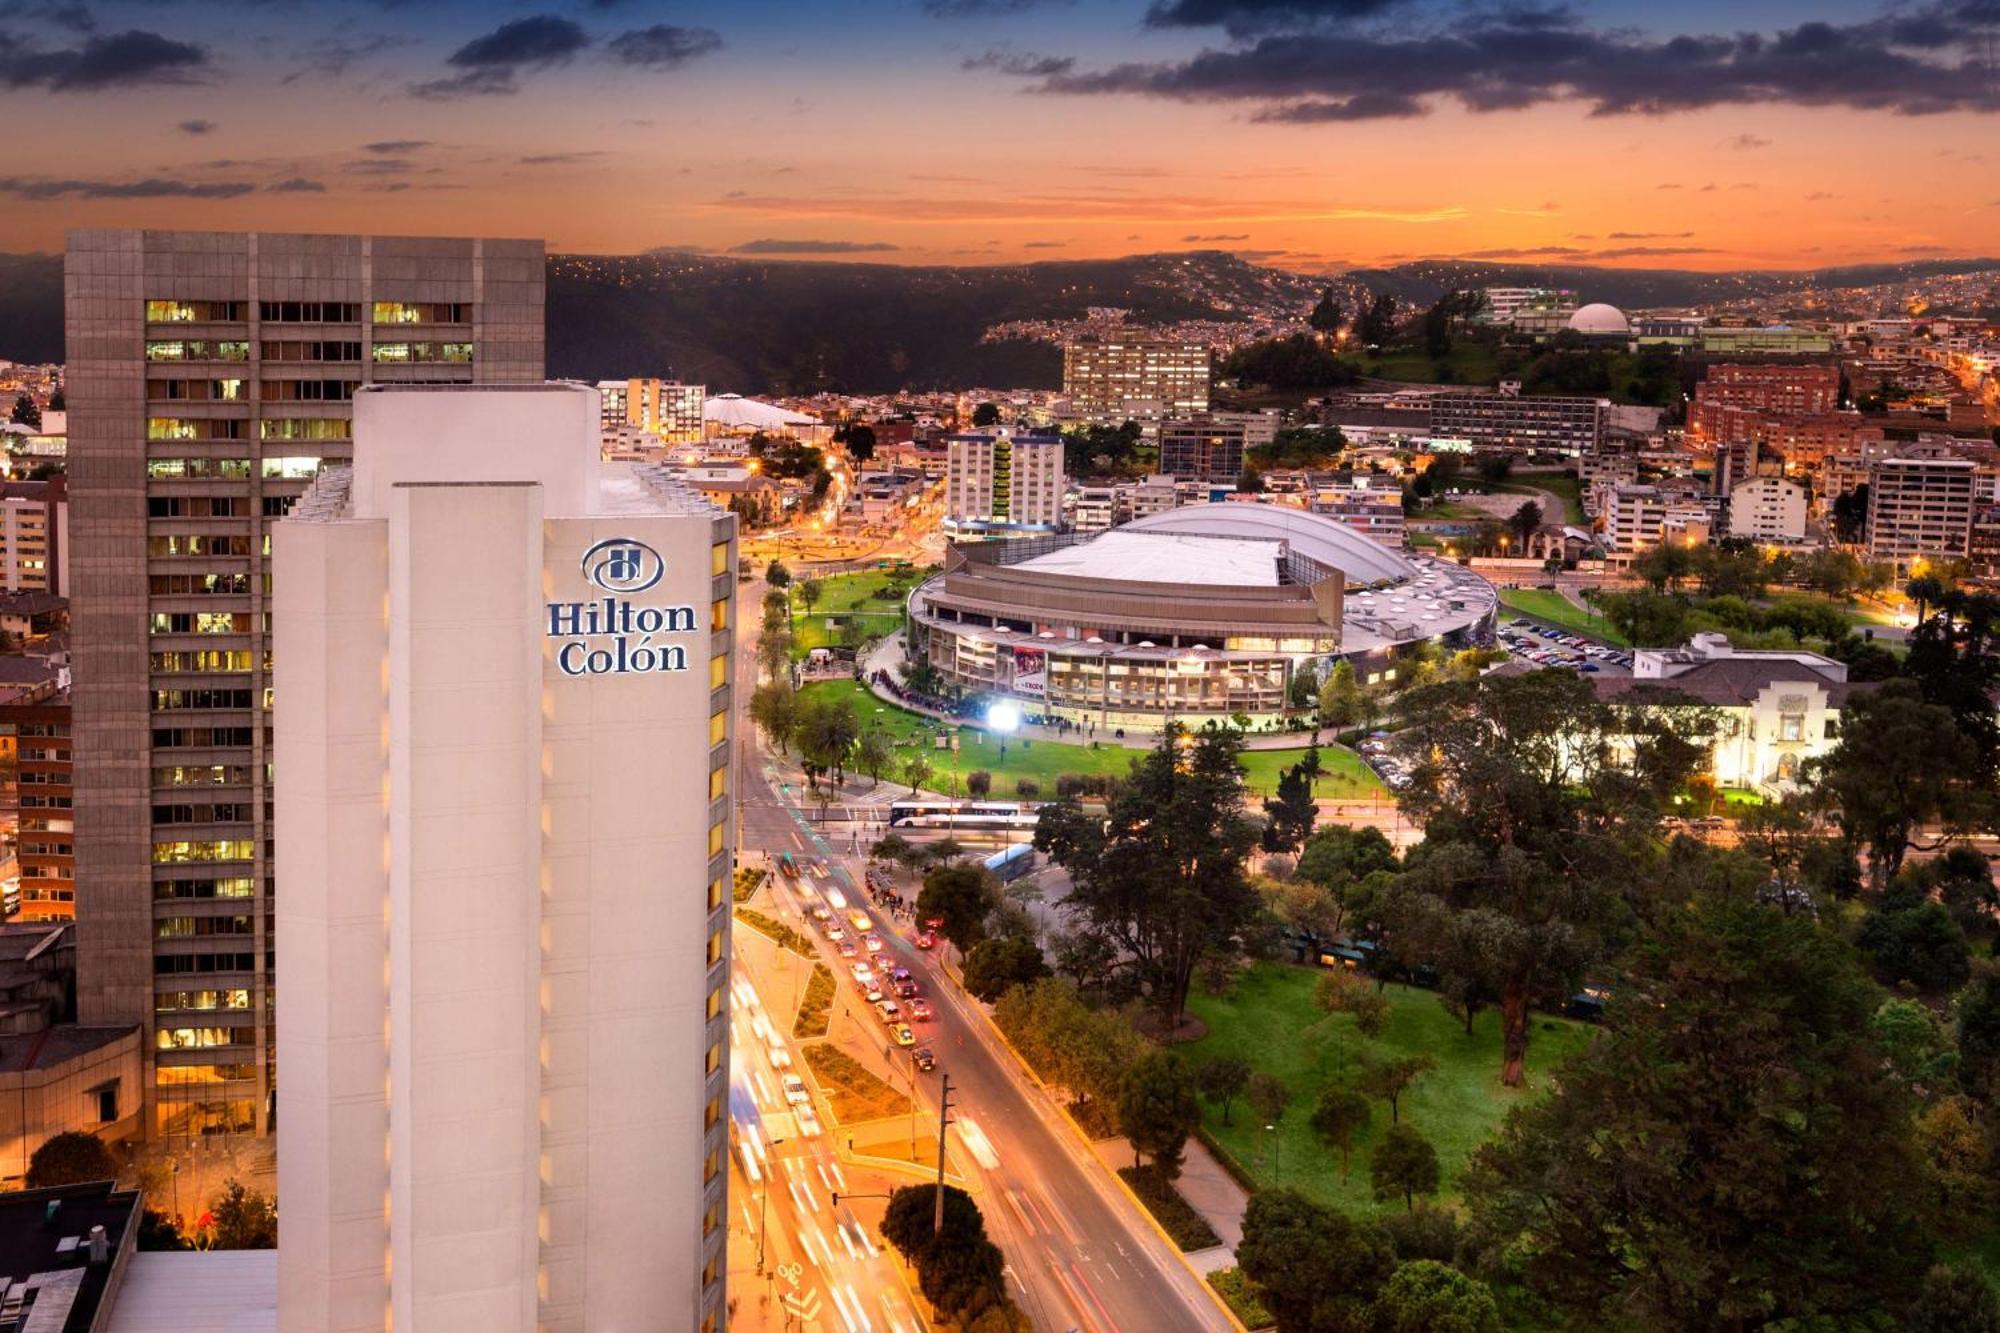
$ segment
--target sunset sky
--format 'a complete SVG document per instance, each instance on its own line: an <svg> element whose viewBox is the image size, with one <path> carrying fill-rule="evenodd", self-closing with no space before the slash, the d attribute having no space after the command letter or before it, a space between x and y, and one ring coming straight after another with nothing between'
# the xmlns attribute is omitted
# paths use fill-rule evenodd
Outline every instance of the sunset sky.
<svg viewBox="0 0 2000 1333"><path fill-rule="evenodd" d="M1986 160L2000 117L2000 0L1932 3L1582 3L1571 7L1402 0L960 0L521 3L0 0L0 104L9 152L0 170L0 250L56 249L71 225L541 235L555 251L622 253L656 248L913 263L1001 262L1210 247L1311 270L1439 256L1694 268L1784 267L2000 252L2000 158Z"/></svg>

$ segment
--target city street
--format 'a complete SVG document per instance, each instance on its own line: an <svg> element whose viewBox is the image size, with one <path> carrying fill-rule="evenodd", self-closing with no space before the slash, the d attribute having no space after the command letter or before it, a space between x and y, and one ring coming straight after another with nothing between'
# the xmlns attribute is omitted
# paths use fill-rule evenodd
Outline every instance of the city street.
<svg viewBox="0 0 2000 1333"><path fill-rule="evenodd" d="M885 964L908 967L921 981L937 1017L919 1028L919 1040L937 1052L938 1070L918 1080L919 1124L935 1124L941 1074L952 1079L952 1167L965 1173L992 1236L1006 1254L1011 1293L1038 1328L1118 1333L1232 1328L1229 1318L1160 1232L1070 1126L1055 1102L1027 1076L970 999L961 995L930 954L917 949L867 903L861 857L868 843L855 824L828 838L814 831L787 797L786 779L760 751L747 711L748 688L737 689L736 776L741 864L755 868L789 851L798 859L823 858L849 908L868 910L885 945ZM854 1216L844 1204L833 1221L825 1179L842 1169L824 1135L809 1141L801 1174L770 1199L772 1250L782 1224L790 1254L815 1261L800 1284L839 1289L852 1277L824 1243L835 1224ZM830 1037L899 1089L908 1085L907 1064L889 1062L872 1015L835 1019ZM760 898L768 912L803 930L801 890L774 872ZM789 1037L793 980L744 974L759 989L781 1037ZM851 1303L805 1328L891 1328L902 1311L857 1310ZM846 963L821 943L822 959L839 977L840 1012L854 1012ZM739 665L748 676L755 616L738 616ZM743 1156L739 1151L732 1223L748 1227ZM738 922L738 958L761 947L754 931ZM755 1059L745 1062L745 1087L774 1074ZM741 605L758 606L764 587L754 581L741 588ZM781 1131L780 1170L797 1143ZM737 1284L739 1314L752 1294ZM833 1242L844 1249L854 1238L844 1229ZM780 1111L764 1122L777 1125L794 1117ZM829 1208L824 1216L813 1210L816 1199ZM846 1259L875 1266L888 1260ZM898 789L884 785L881 800Z"/></svg>

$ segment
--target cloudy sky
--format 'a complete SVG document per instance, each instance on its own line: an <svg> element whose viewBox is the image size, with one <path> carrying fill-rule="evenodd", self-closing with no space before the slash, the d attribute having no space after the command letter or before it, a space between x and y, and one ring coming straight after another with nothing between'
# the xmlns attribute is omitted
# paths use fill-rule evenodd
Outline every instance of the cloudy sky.
<svg viewBox="0 0 2000 1333"><path fill-rule="evenodd" d="M2000 253L2000 0L1895 3L1693 0L1542 5L1538 0L595 0L0 0L0 250L57 249L67 226L130 225L544 236L557 251L625 253L660 247L779 256L959 264L1215 247L1303 269L1446 256L1713 268Z"/></svg>

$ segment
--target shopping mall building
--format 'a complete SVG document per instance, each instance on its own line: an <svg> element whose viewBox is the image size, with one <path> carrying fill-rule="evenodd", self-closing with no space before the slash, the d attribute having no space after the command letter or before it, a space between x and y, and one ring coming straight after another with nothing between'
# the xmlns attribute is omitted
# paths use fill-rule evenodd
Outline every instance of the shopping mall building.
<svg viewBox="0 0 2000 1333"><path fill-rule="evenodd" d="M1031 713L1105 727L1156 728L1168 715L1190 723L1242 714L1260 722L1282 713L1294 675L1304 667L1320 673L1333 658L1352 658L1362 679L1391 677L1397 657L1422 642L1461 647L1490 637L1498 601L1491 583L1455 563L1393 551L1326 516L1280 506L1227 503L1180 507L1092 536L1066 535L952 545L942 573L914 589L908 604L911 644L955 691L1013 696Z"/></svg>

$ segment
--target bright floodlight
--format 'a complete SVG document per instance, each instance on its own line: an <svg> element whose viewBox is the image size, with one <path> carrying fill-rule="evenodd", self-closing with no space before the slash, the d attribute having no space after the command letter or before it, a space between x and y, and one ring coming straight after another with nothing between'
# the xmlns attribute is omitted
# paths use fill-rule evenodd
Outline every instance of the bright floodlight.
<svg viewBox="0 0 2000 1333"><path fill-rule="evenodd" d="M1010 733L1018 729L1022 720L1021 708L1014 702L1002 700L995 703L990 707L986 715L986 720L989 727L998 732Z"/></svg>

